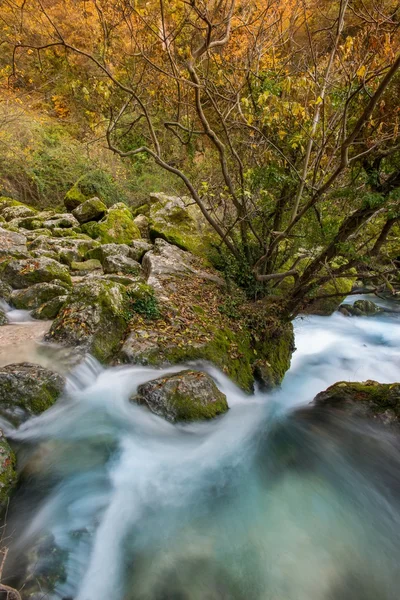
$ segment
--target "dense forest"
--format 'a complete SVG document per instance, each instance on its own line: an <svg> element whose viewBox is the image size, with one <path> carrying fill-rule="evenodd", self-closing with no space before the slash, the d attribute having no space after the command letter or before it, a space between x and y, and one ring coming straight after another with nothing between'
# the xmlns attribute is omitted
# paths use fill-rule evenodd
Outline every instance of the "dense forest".
<svg viewBox="0 0 400 600"><path fill-rule="evenodd" d="M1 17L1 135L0 174L4 194L14 194L18 199L42 206L56 205L80 176L88 174L110 199L120 198L133 206L140 205L150 191L174 192L195 202L215 234L220 266L252 295L285 296L285 313L294 314L320 297L333 297L358 279L369 289L393 288L397 282L398 232L400 175L399 120L400 63L399 8L395 0L346 0L326 2L320 0L216 1L88 1L4 0Z"/></svg>

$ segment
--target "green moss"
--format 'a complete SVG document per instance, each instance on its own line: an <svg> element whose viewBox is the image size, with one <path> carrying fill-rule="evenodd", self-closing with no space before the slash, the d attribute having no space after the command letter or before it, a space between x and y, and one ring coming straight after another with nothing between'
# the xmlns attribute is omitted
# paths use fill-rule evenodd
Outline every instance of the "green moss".
<svg viewBox="0 0 400 600"><path fill-rule="evenodd" d="M107 215L99 222L90 222L82 225L82 230L92 238L104 244L108 243L129 244L135 239L140 239L141 235L137 226L134 222L132 214L127 206L122 203L119 203L111 207Z"/></svg>
<svg viewBox="0 0 400 600"><path fill-rule="evenodd" d="M323 395L327 395L330 401L339 403L348 400L367 403L373 412L377 414L383 413L388 410L393 411L399 419L400 417L400 384L383 384L373 381L361 382L363 383L353 382L339 382L329 388Z"/></svg>
<svg viewBox="0 0 400 600"><path fill-rule="evenodd" d="M102 269L102 265L101 265L100 261L99 261L95 259L91 259L83 262L79 262L73 261L71 263L71 269L75 271L92 271Z"/></svg>
<svg viewBox="0 0 400 600"><path fill-rule="evenodd" d="M81 204L86 200L86 196L80 191L78 184L75 184L65 195L64 203L68 210L73 210Z"/></svg>
<svg viewBox="0 0 400 600"><path fill-rule="evenodd" d="M17 481L16 464L16 458L14 453L5 438L1 435L0 442L0 508L4 507L7 503L11 492Z"/></svg>
<svg viewBox="0 0 400 600"><path fill-rule="evenodd" d="M183 394L177 389L171 396L170 401L173 405L177 413L177 421L195 421L212 419L219 415L224 414L228 409L227 403L225 397L220 393L221 398L218 400L212 403L204 405L194 401L191 396Z"/></svg>

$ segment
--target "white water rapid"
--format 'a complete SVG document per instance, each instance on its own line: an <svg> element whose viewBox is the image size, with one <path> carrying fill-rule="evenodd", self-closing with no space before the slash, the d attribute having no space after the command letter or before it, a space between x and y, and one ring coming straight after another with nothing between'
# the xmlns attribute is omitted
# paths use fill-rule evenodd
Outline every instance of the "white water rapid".
<svg viewBox="0 0 400 600"><path fill-rule="evenodd" d="M329 421L325 424L302 408L319 392L338 380L359 381L374 379L383 383L400 381L400 315L386 314L368 318L347 318L338 313L330 317L309 317L295 321L297 351L281 389L275 393L246 396L217 370L206 367L228 399L230 411L213 422L174 426L129 401L139 384L159 376L161 371L143 367L103 368L90 358L70 375L65 395L54 407L13 431L8 425L7 434L16 444L24 479L8 518L8 533L12 538L7 568L8 581L22 586L29 573L32 577L21 591L28 598L101 600L397 600L400 581L400 450L395 436L364 423ZM55 591L46 595L48 579L55 580Z"/></svg>

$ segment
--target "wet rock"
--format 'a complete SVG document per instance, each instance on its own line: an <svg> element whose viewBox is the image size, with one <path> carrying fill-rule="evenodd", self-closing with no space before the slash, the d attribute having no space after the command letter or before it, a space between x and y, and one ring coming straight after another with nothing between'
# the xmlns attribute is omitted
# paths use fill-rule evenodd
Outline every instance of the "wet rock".
<svg viewBox="0 0 400 600"><path fill-rule="evenodd" d="M0 308L0 326L7 325L8 323L8 319L7 319L5 311Z"/></svg>
<svg viewBox="0 0 400 600"><path fill-rule="evenodd" d="M58 282L56 280L52 282L43 282L35 284L25 289L12 291L11 300L12 304L18 309L23 309L32 310L60 295L65 295L68 286L62 282Z"/></svg>
<svg viewBox="0 0 400 600"><path fill-rule="evenodd" d="M16 257L23 257L28 255L27 248L27 240L25 236L15 232L0 228L0 258L2 257L6 258L11 256Z"/></svg>
<svg viewBox="0 0 400 600"><path fill-rule="evenodd" d="M210 376L203 372L187 370L151 381L139 386L137 395L132 399L140 404L144 404L155 414L163 417L170 422L187 421L210 419L226 412L228 408L226 397L218 388Z"/></svg>
<svg viewBox="0 0 400 600"><path fill-rule="evenodd" d="M43 320L52 320L56 318L60 311L62 307L68 299L68 295L61 295L51 299L32 311L31 315L34 319Z"/></svg>
<svg viewBox="0 0 400 600"><path fill-rule="evenodd" d="M79 226L78 220L71 214L63 214L57 215L48 220L44 221L43 227L51 230L55 228L70 228Z"/></svg>
<svg viewBox="0 0 400 600"><path fill-rule="evenodd" d="M5 302L9 302L12 293L12 289L10 285L1 280L0 281L0 299L7 301Z"/></svg>
<svg viewBox="0 0 400 600"><path fill-rule="evenodd" d="M126 256L120 255L113 255L105 258L103 264L105 274L115 274L119 273L132 275L137 276L141 275L142 271L141 265L135 260Z"/></svg>
<svg viewBox="0 0 400 600"><path fill-rule="evenodd" d="M400 425L400 383L388 384L383 384L373 381L367 381L362 383L348 382L339 382L330 387L325 391L318 394L311 404L313 405L327 408L354 416L372 418L386 425Z"/></svg>
<svg viewBox="0 0 400 600"><path fill-rule="evenodd" d="M32 416L40 414L52 406L61 394L65 383L63 377L45 368L29 363L10 364L0 369L0 415L11 421L14 425L18 425L25 421Z"/></svg>
<svg viewBox="0 0 400 600"><path fill-rule="evenodd" d="M125 244L130 244L135 239L140 239L141 235L137 226L134 222L132 214L128 207L123 203L115 203L108 211L105 217L100 222L90 222L82 225L82 230L90 236L104 244L110 243Z"/></svg>
<svg viewBox="0 0 400 600"><path fill-rule="evenodd" d="M10 495L17 481L16 464L16 458L2 431L0 429L0 507L4 508L6 505Z"/></svg>
<svg viewBox="0 0 400 600"><path fill-rule="evenodd" d="M383 312L383 309L370 300L357 300L353 305L347 304L343 304L339 307L339 311L346 316L372 316Z"/></svg>
<svg viewBox="0 0 400 600"><path fill-rule="evenodd" d="M57 318L53 323L49 333L45 338L49 341L57 342L64 345L77 347L84 351L90 352L101 361L106 361L111 358L114 353L118 348L126 328L126 320L124 313L126 305L125 288L119 284L111 281L106 281L93 277L75 285L67 301L63 306Z"/></svg>
<svg viewBox="0 0 400 600"><path fill-rule="evenodd" d="M26 288L34 284L44 282L50 282L57 279L71 285L71 279L69 271L67 267L50 258L43 257L41 258L34 258L18 260L13 260L7 263L2 276L4 280L16 289L21 289Z"/></svg>
<svg viewBox="0 0 400 600"><path fill-rule="evenodd" d="M78 220L80 224L86 223L92 221L98 221L103 218L107 211L106 206L99 198L95 197L85 201L77 207L72 211L73 216Z"/></svg>

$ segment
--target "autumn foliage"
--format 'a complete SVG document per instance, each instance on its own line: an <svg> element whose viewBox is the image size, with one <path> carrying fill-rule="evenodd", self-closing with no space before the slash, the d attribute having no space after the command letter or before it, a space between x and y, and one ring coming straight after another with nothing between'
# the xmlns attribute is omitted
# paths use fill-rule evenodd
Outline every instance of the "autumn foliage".
<svg viewBox="0 0 400 600"><path fill-rule="evenodd" d="M284 297L287 314L294 314L321 295L340 294L341 280L358 277L375 289L382 285L392 290L398 276L396 260L400 253L395 240L399 218L400 160L399 129L400 64L399 5L393 0L176 0L4 0L2 7L1 71L3 100L26 103L33 109L53 116L73 134L102 142L117 155L134 164L150 160L171 175L199 207L220 238L222 264L254 292ZM333 286L328 294L320 291L329 281Z"/></svg>

